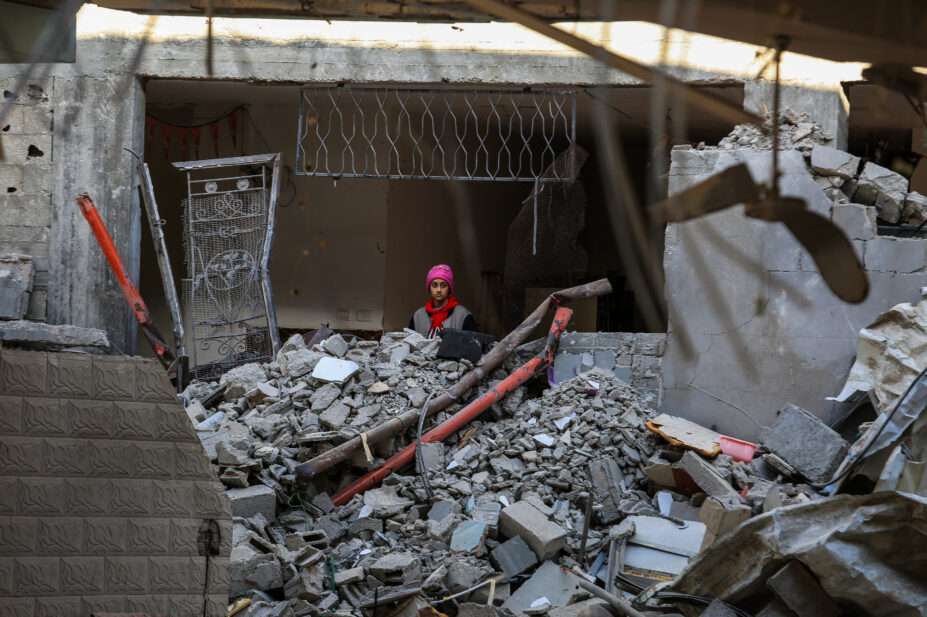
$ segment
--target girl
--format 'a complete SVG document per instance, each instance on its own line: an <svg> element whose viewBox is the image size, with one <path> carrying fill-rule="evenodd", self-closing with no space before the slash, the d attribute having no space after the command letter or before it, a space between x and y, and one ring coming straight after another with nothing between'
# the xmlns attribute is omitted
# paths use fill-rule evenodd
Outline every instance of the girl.
<svg viewBox="0 0 927 617"><path fill-rule="evenodd" d="M419 308L412 316L408 327L429 338L439 334L445 328L459 329L477 331L477 325L471 313L452 296L453 290L453 274L449 266L445 264L439 264L430 269L426 278L426 288L431 298L424 307Z"/></svg>

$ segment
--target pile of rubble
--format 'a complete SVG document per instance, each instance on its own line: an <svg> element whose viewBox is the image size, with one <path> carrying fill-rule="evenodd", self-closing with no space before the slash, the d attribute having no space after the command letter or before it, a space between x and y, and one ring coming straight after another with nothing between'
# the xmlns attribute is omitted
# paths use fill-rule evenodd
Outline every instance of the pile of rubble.
<svg viewBox="0 0 927 617"><path fill-rule="evenodd" d="M381 487L369 490L336 507L331 497L416 437L412 426L399 439L375 445L299 492L295 487L295 466L411 406L421 407L430 394L441 392L470 368L469 363L436 358L437 343L408 331L386 334L379 342L347 341L337 334L309 350L300 336L291 337L272 364L239 366L221 377L225 399L209 409L202 404L217 385L196 383L186 389L187 409L228 492L235 518L229 596L252 598L246 617L348 614L414 615L429 605L449 615L541 614L566 615L582 606L600 602L581 584L610 578L641 587L676 576L692 557L747 519L782 506L817 501L822 496L805 482L821 481L841 460L847 444L806 411L790 406L767 432L760 454L737 460L720 452L720 435L684 420L651 411L637 393L609 372L594 369L529 399L521 387L447 442L422 444L422 465L388 476ZM818 449L794 448L794 431L818 431ZM466 403L462 401L437 416L438 421ZM654 550L652 535L658 535L663 547Z"/></svg>
<svg viewBox="0 0 927 617"><path fill-rule="evenodd" d="M794 149L806 152L811 150L815 145L828 143L833 137L825 131L821 125L813 120L808 113L801 113L785 106L780 112L779 131L779 149ZM720 140L717 149L728 150L746 148L761 150L768 150L773 148L772 130L774 113L769 112L763 116L765 132L753 124L738 124L730 134ZM701 144L699 149L706 149Z"/></svg>

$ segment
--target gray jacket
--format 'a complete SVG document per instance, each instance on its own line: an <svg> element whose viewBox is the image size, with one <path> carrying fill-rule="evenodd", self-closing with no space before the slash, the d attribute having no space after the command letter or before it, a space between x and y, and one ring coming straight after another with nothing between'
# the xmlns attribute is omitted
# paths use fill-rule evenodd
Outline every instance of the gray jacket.
<svg viewBox="0 0 927 617"><path fill-rule="evenodd" d="M448 316L445 320L442 328L460 329L476 331L476 323L471 313L462 305L458 305L453 308ZM428 336L431 328L431 319L428 314L426 308L423 306L414 313L410 321L409 328L418 332L424 336Z"/></svg>

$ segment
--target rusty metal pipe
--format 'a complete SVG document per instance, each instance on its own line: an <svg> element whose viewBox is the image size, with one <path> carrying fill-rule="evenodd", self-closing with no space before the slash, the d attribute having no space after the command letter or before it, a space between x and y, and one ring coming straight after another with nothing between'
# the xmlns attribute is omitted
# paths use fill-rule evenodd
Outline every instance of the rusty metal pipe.
<svg viewBox="0 0 927 617"><path fill-rule="evenodd" d="M373 428L366 432L367 444L373 444L388 438L416 425L422 413L429 417L445 409L466 393L482 379L494 370L520 345L537 326L548 310L570 302L611 293L612 287L606 278L556 292L547 298L516 328L505 337L482 358L481 365L468 372L456 384L434 399L423 412L416 409L409 410ZM298 466L295 471L297 487L304 487L317 475L350 457L362 448L362 439L358 436L331 449Z"/></svg>
<svg viewBox="0 0 927 617"><path fill-rule="evenodd" d="M423 444L442 441L478 417L492 405L510 392L553 364L555 351L572 313L571 309L563 307L557 309L546 344L545 349L490 390L424 435L421 440ZM386 476L412 462L416 451L417 441L405 448L385 462L382 466L364 475L353 484L336 494L331 500L337 506L343 505L359 494L381 482Z"/></svg>

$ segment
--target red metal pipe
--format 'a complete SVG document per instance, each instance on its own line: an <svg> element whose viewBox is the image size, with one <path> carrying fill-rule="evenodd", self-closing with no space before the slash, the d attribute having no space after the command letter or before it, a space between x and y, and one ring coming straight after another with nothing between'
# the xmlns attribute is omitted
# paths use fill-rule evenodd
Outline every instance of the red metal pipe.
<svg viewBox="0 0 927 617"><path fill-rule="evenodd" d="M83 193L77 196L77 202L82 212L98 242L142 330L154 349L159 360L165 368L169 368L175 358L165 342L163 336L154 322L148 309L122 260L114 243L93 202L87 193Z"/></svg>
<svg viewBox="0 0 927 617"><path fill-rule="evenodd" d="M422 436L422 443L442 441L476 418L492 405L514 389L521 385L552 364L556 347L563 332L573 313L572 309L562 307L557 309L544 350L479 398ZM411 462L415 456L416 442L408 446L385 462L381 467L366 474L334 496L332 502L337 506L345 504L355 496L376 485L391 473L400 469Z"/></svg>

